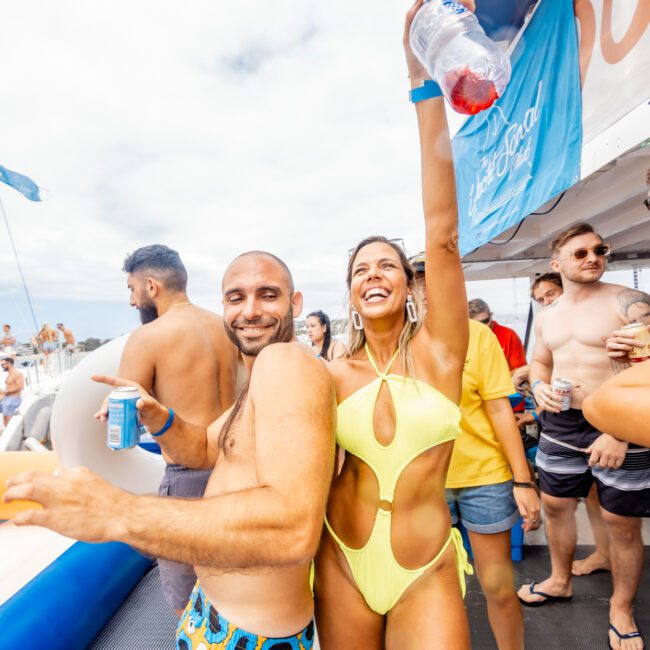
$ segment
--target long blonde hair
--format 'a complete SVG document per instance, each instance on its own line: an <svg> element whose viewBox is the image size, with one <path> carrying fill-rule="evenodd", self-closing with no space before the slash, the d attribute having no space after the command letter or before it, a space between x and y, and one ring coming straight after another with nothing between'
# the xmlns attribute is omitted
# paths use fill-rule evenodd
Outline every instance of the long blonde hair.
<svg viewBox="0 0 650 650"><path fill-rule="evenodd" d="M391 247L398 255L407 280L407 289L411 293L417 316L417 320L414 324L409 320L405 302L403 315L405 321L398 340L398 348L402 355L404 373L413 375L414 373L410 343L423 322L424 306L422 297L415 281L415 270L402 248L394 242L382 236L370 236L361 241L352 252L349 259L346 280L348 291L348 357L354 356L359 350L363 349L366 343L365 330L356 330L353 326L352 312L353 308L350 293L352 278L352 272L355 260L360 250L371 243L382 243Z"/></svg>

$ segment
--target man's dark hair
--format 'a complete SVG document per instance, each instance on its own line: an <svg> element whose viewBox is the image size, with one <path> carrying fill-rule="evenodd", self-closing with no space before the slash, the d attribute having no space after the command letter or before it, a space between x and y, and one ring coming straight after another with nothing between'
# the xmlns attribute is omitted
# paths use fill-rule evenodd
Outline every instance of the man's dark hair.
<svg viewBox="0 0 650 650"><path fill-rule="evenodd" d="M5 357L1 360L10 363L13 367L14 365L14 359L10 357Z"/></svg>
<svg viewBox="0 0 650 650"><path fill-rule="evenodd" d="M167 289L180 292L186 290L187 280L187 273L178 252L164 245L155 244L139 248L124 259L123 271L130 274L149 274L162 282Z"/></svg>
<svg viewBox="0 0 650 650"><path fill-rule="evenodd" d="M562 279L559 273L552 272L548 272L538 276L534 281L530 289L530 293L531 297L534 297L534 292L537 287L543 282L549 282L554 284L563 289Z"/></svg>
<svg viewBox="0 0 650 650"><path fill-rule="evenodd" d="M11 328L10 324L6 324L6 323L2 326L10 329L11 329Z"/></svg>
<svg viewBox="0 0 650 650"><path fill-rule="evenodd" d="M326 327L322 346L320 354L322 358L328 359L328 353L331 342L331 325L330 320L327 314L321 310L309 313L306 318L314 317L318 319L321 326Z"/></svg>

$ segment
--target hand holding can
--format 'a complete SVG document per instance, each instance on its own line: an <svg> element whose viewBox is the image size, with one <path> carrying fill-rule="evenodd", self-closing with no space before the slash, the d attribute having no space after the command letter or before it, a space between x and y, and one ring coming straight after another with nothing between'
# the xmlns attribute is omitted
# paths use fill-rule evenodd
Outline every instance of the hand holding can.
<svg viewBox="0 0 650 650"><path fill-rule="evenodd" d="M533 396L538 406L547 412L558 413L561 411L561 400L551 385L540 381L538 381L533 383Z"/></svg>
<svg viewBox="0 0 650 650"><path fill-rule="evenodd" d="M138 439L143 426L152 431L158 431L164 427L169 417L169 410L150 395L136 382L116 377L96 375L91 377L95 382L107 384L115 389L108 397L108 427L110 433L111 419L111 399L115 393L123 397L127 395L132 400L132 405L127 408L133 411L133 418L124 411L125 416L131 422L135 421L135 425L129 424L137 433ZM109 434L108 447L115 449L128 448L137 445L138 441L121 447L117 437L117 428L113 434L113 440L117 446L112 446ZM120 410L118 406L114 416L115 423L120 421ZM128 443L133 441L134 433L128 433L125 438Z"/></svg>

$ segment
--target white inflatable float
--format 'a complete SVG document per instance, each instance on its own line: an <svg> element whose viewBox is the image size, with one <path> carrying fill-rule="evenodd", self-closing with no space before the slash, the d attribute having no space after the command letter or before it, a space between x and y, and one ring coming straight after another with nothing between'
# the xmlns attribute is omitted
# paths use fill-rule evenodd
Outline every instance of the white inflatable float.
<svg viewBox="0 0 650 650"><path fill-rule="evenodd" d="M120 488L136 493L156 493L164 472L164 463L161 456L139 447L117 451L110 450L106 444L106 425L93 418L110 391L110 387L92 381L90 377L95 374L117 375L122 352L129 335L125 335L113 340L91 353L76 366L62 384L53 407L51 426L52 443L59 460L64 467L85 466Z"/></svg>

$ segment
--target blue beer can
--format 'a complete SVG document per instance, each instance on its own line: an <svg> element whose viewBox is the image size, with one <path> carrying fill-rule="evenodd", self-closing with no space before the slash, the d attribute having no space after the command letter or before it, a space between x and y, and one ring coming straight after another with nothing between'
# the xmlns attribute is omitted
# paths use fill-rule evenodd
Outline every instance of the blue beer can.
<svg viewBox="0 0 650 650"><path fill-rule="evenodd" d="M111 392L108 399L107 445L110 449L117 450L134 447L139 443L140 427L136 405L140 395L137 389L130 387L118 387Z"/></svg>

